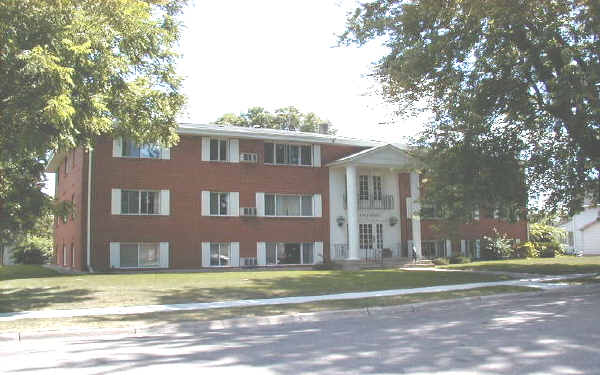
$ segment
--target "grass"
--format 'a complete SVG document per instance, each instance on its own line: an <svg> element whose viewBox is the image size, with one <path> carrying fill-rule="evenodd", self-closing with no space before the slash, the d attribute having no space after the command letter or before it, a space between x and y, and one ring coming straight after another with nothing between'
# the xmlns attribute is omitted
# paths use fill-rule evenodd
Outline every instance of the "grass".
<svg viewBox="0 0 600 375"><path fill-rule="evenodd" d="M562 256L554 258L531 258L475 262L464 264L458 264L445 266L444 268L464 270L481 270L528 273L552 275L578 273L593 273L600 272L600 257L585 257Z"/></svg>
<svg viewBox="0 0 600 375"><path fill-rule="evenodd" d="M29 278L46 277L51 277L61 275L59 273L53 270L36 265L15 265L13 266L0 266L0 281L9 280Z"/></svg>
<svg viewBox="0 0 600 375"><path fill-rule="evenodd" d="M221 272L182 273L93 274L41 277L47 270L40 267L36 269L28 268L18 272L4 269L21 266L0 267L0 275L22 275L26 271L32 272L29 278L4 279L0 284L0 312L9 312L29 310L85 308L95 307L218 301L229 300L329 294L333 293L421 287L439 285L506 280L506 276L490 275L462 272L405 271L395 270L333 271L313 271Z"/></svg>
<svg viewBox="0 0 600 375"><path fill-rule="evenodd" d="M343 310L382 306L391 306L422 302L489 295L493 294L535 291L536 288L513 286L496 286L466 290L448 292L415 294L402 296L366 298L353 300L327 301L311 303L238 308L204 310L180 312L168 312L128 315L97 316L55 319L26 319L9 322L0 322L0 332L18 332L54 330L58 329L119 328L127 327L131 328L163 325L168 324L179 324L192 321L199 321L218 320L245 317L252 317L336 310Z"/></svg>

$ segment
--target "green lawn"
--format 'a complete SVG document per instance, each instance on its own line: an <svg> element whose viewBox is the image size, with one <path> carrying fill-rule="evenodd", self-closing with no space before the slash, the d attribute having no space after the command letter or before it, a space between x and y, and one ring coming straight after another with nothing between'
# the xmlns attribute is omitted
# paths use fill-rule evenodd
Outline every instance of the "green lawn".
<svg viewBox="0 0 600 375"><path fill-rule="evenodd" d="M506 280L507 276L501 276L462 272L407 271L395 270L335 271L282 271L170 273L55 275L48 277L46 268L27 268L18 271L22 266L0 267L0 295L0 312L48 309L63 309L96 307L196 302L308 295L317 295L343 292L411 288L437 285ZM30 272L30 278L22 278L26 272ZM15 275L20 278L10 279L10 275Z"/></svg>
<svg viewBox="0 0 600 375"><path fill-rule="evenodd" d="M179 324L194 321L218 320L245 317L251 317L337 310L359 309L369 307L391 306L414 303L432 301L506 293L527 292L538 290L534 288L515 286L496 286L466 290L448 292L416 294L403 296L379 297L350 300L328 301L300 304L277 305L237 308L231 308L178 312L168 312L141 314L79 317L75 318L47 319L28 319L6 322L0 322L0 332L18 332L41 331L61 329L128 328L134 328L172 324Z"/></svg>
<svg viewBox="0 0 600 375"><path fill-rule="evenodd" d="M445 266L445 268L468 270L482 270L529 273L553 275L575 273L595 273L600 272L600 256L584 257L562 256L554 258L539 258L517 259L475 262L464 264L458 264Z"/></svg>

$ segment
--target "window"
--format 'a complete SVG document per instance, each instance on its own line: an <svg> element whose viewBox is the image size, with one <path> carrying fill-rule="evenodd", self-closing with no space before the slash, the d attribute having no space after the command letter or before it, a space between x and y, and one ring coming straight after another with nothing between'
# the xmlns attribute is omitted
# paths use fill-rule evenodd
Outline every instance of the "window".
<svg viewBox="0 0 600 375"><path fill-rule="evenodd" d="M478 240L466 240L466 244L467 256L468 256L472 258L480 258L480 241Z"/></svg>
<svg viewBox="0 0 600 375"><path fill-rule="evenodd" d="M139 158L152 158L157 159L161 158L161 149L158 145L154 144L145 144L139 145L134 139L128 138L122 138L122 157Z"/></svg>
<svg viewBox="0 0 600 375"><path fill-rule="evenodd" d="M446 240L435 240L433 241L422 241L422 257L427 258L446 257Z"/></svg>
<svg viewBox="0 0 600 375"><path fill-rule="evenodd" d="M376 224L376 248L379 249L383 249L383 224Z"/></svg>
<svg viewBox="0 0 600 375"><path fill-rule="evenodd" d="M227 161L227 141L218 139L210 139L210 161Z"/></svg>
<svg viewBox="0 0 600 375"><path fill-rule="evenodd" d="M359 244L361 249L373 249L373 231L372 224L359 224Z"/></svg>
<svg viewBox="0 0 600 375"><path fill-rule="evenodd" d="M124 214L151 215L160 214L160 191L121 190L121 213Z"/></svg>
<svg viewBox="0 0 600 375"><path fill-rule="evenodd" d="M71 247L71 266L74 266L75 264L75 256L74 245L72 242Z"/></svg>
<svg viewBox="0 0 600 375"><path fill-rule="evenodd" d="M300 217L298 216L308 217L313 216L313 195L294 195L272 194L265 194L265 216L285 216Z"/></svg>
<svg viewBox="0 0 600 375"><path fill-rule="evenodd" d="M74 201L75 197L73 193L72 195L71 204L71 208L70 219L73 220L74 220L75 203Z"/></svg>
<svg viewBox="0 0 600 375"><path fill-rule="evenodd" d="M382 199L382 177L380 176L372 176L373 188L373 199L381 201Z"/></svg>
<svg viewBox="0 0 600 375"><path fill-rule="evenodd" d="M67 264L67 247L64 243L63 245L63 265L66 266Z"/></svg>
<svg viewBox="0 0 600 375"><path fill-rule="evenodd" d="M369 200L369 189L368 178L369 176L364 175L360 175L359 178L359 199L362 200Z"/></svg>
<svg viewBox="0 0 600 375"><path fill-rule="evenodd" d="M210 243L210 266L228 266L231 264L230 251L230 243Z"/></svg>
<svg viewBox="0 0 600 375"><path fill-rule="evenodd" d="M224 216L228 215L228 197L229 193L225 193L211 192L210 195L210 215L219 216Z"/></svg>
<svg viewBox="0 0 600 375"><path fill-rule="evenodd" d="M314 264L314 244L310 242L306 243L266 243L266 264L270 265L281 264Z"/></svg>
<svg viewBox="0 0 600 375"><path fill-rule="evenodd" d="M160 243L120 243L120 268L140 268L159 267L160 265L159 261L160 247Z"/></svg>
<svg viewBox="0 0 600 375"><path fill-rule="evenodd" d="M421 207L421 218L425 220L430 219L440 219L444 217L443 207L439 204L425 203L423 203Z"/></svg>
<svg viewBox="0 0 600 375"><path fill-rule="evenodd" d="M312 147L308 145L280 144L270 143L264 143L264 161L266 164L287 165L293 165L312 166Z"/></svg>

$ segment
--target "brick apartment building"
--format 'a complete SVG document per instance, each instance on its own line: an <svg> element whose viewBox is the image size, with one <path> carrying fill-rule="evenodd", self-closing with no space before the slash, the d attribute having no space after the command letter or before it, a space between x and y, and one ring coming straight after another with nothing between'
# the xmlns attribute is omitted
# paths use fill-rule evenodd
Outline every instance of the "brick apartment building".
<svg viewBox="0 0 600 375"><path fill-rule="evenodd" d="M100 137L92 153L81 149L55 154L47 170L56 173L56 198L73 202L75 209L72 216L57 219L55 231L55 257L57 264L79 270L137 269L266 266L313 264L328 259L367 259L380 250L389 256L406 257L414 246L419 256L430 257L463 254L479 257L480 239L495 227L517 241L527 240L527 224L523 221L511 223L476 213L473 222L461 226L461 240L447 240L432 228L439 220L433 207L419 208L420 183L415 161L401 147L330 135L227 126L180 124L180 144L169 149L150 145L140 146L128 139Z"/></svg>

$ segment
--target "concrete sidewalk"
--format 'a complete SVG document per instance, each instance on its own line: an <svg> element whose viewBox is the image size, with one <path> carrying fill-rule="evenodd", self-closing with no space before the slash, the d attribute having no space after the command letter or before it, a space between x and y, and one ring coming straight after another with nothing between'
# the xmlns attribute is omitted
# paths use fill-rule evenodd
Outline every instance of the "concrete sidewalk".
<svg viewBox="0 0 600 375"><path fill-rule="evenodd" d="M0 321L12 321L24 319L62 318L89 316L124 315L160 312L168 312L185 311L258 306L305 303L336 300L343 300L428 293L464 290L486 287L501 286L520 286L544 289L550 289L567 286L568 284L559 282L570 279L591 276L596 274L572 274L574 275L551 276L542 276L535 278L502 281L446 285L416 288L346 293L323 295L241 300L195 303L132 306L79 309L26 311L18 312L0 313Z"/></svg>

